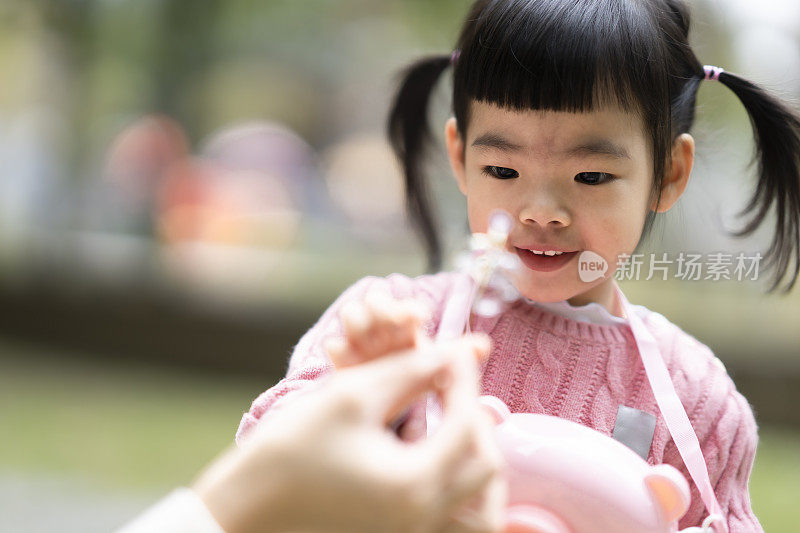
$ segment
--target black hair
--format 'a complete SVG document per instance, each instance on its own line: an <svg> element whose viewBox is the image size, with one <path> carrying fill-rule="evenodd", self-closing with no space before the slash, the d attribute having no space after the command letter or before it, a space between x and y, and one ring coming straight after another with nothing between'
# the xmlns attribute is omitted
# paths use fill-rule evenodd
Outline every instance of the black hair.
<svg viewBox="0 0 800 533"><path fill-rule="evenodd" d="M454 66L452 102L459 135L466 141L472 101L486 102L514 110L588 111L607 102L639 115L648 130L653 159L653 198L658 206L664 172L670 167L672 142L693 126L697 91L706 74L688 42L690 20L688 8L682 0L476 0L469 11L456 44L459 56L438 55L421 58L400 72L400 83L388 116L388 138L405 174L407 211L413 227L423 238L428 260L428 273L442 269L441 245L422 163L431 135L427 120L427 106L438 79L449 66ZM758 161L758 179L754 195L739 216L755 213L743 228L730 234L739 237L753 233L763 222L774 205L776 213L776 232L764 256L764 269L774 269L774 279L768 291L772 292L788 273L788 283L783 292L790 292L800 271L800 116L779 99L738 75L724 70L717 79L735 93L748 113L756 141L753 161ZM652 227L655 212L648 211L641 237L645 237Z"/></svg>

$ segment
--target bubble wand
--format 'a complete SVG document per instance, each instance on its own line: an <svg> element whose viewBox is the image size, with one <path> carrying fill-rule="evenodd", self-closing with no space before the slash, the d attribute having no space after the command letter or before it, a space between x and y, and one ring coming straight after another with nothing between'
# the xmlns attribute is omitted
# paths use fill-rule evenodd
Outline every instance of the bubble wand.
<svg viewBox="0 0 800 533"><path fill-rule="evenodd" d="M510 303L518 299L520 295L511 279L521 267L521 262L517 256L506 250L506 243L512 224L511 216L505 211L497 209L490 214L487 233L472 233L469 242L469 250L460 254L456 260L457 279L443 313L435 339L437 341L456 338L469 331L469 320L472 313L484 317L496 316ZM430 436L441 422L442 412L441 406L436 395L432 393L427 398L426 416L427 434Z"/></svg>

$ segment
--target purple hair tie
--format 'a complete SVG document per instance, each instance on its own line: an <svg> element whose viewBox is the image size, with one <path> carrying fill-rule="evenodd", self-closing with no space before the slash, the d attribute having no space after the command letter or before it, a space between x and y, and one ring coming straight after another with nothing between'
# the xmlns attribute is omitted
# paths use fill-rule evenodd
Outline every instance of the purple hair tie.
<svg viewBox="0 0 800 533"><path fill-rule="evenodd" d="M705 75L704 80L718 80L720 74L725 70L720 67L709 65L704 65L703 70L704 68Z"/></svg>
<svg viewBox="0 0 800 533"><path fill-rule="evenodd" d="M455 49L452 53L450 57L450 63L453 64L457 61L459 57L461 52L459 49Z"/></svg>

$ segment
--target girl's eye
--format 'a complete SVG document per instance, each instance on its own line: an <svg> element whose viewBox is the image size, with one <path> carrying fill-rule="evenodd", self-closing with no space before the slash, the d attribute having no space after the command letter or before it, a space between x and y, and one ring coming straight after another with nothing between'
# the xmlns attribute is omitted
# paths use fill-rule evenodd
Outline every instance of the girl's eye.
<svg viewBox="0 0 800 533"><path fill-rule="evenodd" d="M503 179L509 179L514 178L519 176L518 172L512 169L504 167L494 166L487 166L482 168L482 173L496 178Z"/></svg>
<svg viewBox="0 0 800 533"><path fill-rule="evenodd" d="M614 179L614 176L608 173L602 172L583 172L576 175L575 180L590 185L596 185L604 183Z"/></svg>

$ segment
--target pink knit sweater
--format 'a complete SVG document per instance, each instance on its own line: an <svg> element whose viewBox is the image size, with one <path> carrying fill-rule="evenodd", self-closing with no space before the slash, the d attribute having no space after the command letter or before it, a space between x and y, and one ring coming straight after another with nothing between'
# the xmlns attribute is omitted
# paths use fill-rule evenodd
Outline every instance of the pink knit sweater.
<svg viewBox="0 0 800 533"><path fill-rule="evenodd" d="M577 422L611 436L620 404L656 415L656 428L647 460L649 464L669 463L681 471L689 483L692 495L690 508L680 521L679 528L700 525L707 512L659 413L628 324L605 325L582 322L551 313L520 299L499 316L488 319L473 316L471 330L489 333L494 348L482 368L481 392L499 397L514 412L546 413ZM764 531L751 509L748 485L758 440L754 413L711 350L660 315L641 306L634 306L658 343L675 386L701 444L711 480L731 533L748 533ZM362 299L368 290L381 289L401 299L413 297L421 300L433 309L433 317L424 327L431 336L435 333L454 280L452 272L410 278L400 274L363 278L347 289L298 342L290 359L287 376L257 398L242 419L236 438L239 443L268 409L274 409L313 380L334 370L321 344L327 337L343 335L337 312L347 300ZM403 429L405 436L424 434L424 405L417 403Z"/></svg>

